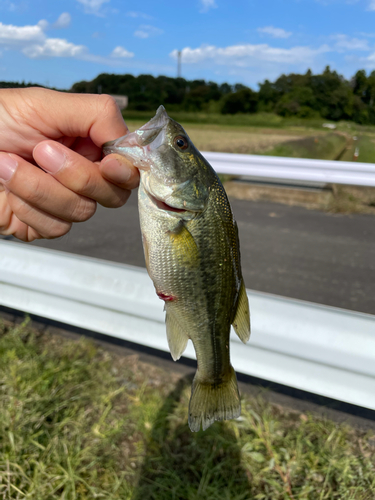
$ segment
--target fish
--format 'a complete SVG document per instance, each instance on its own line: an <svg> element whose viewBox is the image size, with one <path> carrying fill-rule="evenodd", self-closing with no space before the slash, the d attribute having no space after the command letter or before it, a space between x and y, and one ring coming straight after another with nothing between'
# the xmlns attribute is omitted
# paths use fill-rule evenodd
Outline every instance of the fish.
<svg viewBox="0 0 375 500"><path fill-rule="evenodd" d="M104 154L116 153L122 155L132 162L140 171L140 184L138 192L139 213L146 267L155 287L158 297L164 301L166 332L172 358L177 361L185 351L189 338L193 343L197 360L197 370L192 384L188 420L191 431L205 430L216 421L238 418L241 412L241 404L236 375L230 361L230 334L231 324L242 342L246 343L250 336L250 316L248 300L241 269L238 229L226 193L215 171L194 145L182 126L169 117L164 107L160 106L152 119L139 129L102 146Z"/></svg>

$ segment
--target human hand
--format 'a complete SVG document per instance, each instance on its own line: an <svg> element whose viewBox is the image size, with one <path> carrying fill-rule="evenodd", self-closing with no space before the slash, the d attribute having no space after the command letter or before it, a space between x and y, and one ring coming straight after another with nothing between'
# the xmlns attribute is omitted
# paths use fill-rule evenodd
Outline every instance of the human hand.
<svg viewBox="0 0 375 500"><path fill-rule="evenodd" d="M38 88L0 90L0 234L14 236L24 241L31 241L38 238L55 238L66 234L74 222L82 222L94 215L97 202L106 207L115 208L123 205L139 182L139 172L129 161L118 155L108 155L101 161L102 155L101 146L106 142L125 135L128 131L115 101L107 95L70 94Z"/></svg>

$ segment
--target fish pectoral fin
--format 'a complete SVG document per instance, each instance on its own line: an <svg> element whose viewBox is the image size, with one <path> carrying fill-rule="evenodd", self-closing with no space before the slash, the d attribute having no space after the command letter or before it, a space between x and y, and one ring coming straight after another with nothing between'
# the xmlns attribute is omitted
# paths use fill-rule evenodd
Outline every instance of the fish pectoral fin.
<svg viewBox="0 0 375 500"><path fill-rule="evenodd" d="M196 243L192 235L183 223L179 223L175 229L171 231L168 231L173 247L173 251L177 254L182 263L189 266L197 266L199 263L199 251Z"/></svg>
<svg viewBox="0 0 375 500"><path fill-rule="evenodd" d="M234 319L232 323L234 329L236 333L242 342L245 343L249 340L250 336L250 316L249 305L245 287L243 280L242 281L238 299L237 304L237 308Z"/></svg>
<svg viewBox="0 0 375 500"><path fill-rule="evenodd" d="M178 323L175 318L175 315L170 312L166 303L165 307L166 313L166 329L168 342L171 354L174 361L177 361L181 356L185 350L189 339L187 335L180 327Z"/></svg>

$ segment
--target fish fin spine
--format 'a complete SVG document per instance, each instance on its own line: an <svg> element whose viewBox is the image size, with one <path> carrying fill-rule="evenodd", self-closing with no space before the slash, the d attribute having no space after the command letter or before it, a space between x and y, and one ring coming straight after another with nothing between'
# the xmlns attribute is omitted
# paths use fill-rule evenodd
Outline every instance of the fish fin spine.
<svg viewBox="0 0 375 500"><path fill-rule="evenodd" d="M245 343L249 340L250 336L250 316L249 305L245 287L243 279L242 280L238 298L237 303L237 307L234 319L232 323L234 329L236 333L242 342Z"/></svg>
<svg viewBox="0 0 375 500"><path fill-rule="evenodd" d="M205 430L216 421L227 420L239 417L241 412L241 403L238 388L236 375L233 367L229 367L231 371L229 379L217 385L201 382L196 376L193 383L192 392L189 407L189 418L188 420L191 431L198 432L201 427Z"/></svg>

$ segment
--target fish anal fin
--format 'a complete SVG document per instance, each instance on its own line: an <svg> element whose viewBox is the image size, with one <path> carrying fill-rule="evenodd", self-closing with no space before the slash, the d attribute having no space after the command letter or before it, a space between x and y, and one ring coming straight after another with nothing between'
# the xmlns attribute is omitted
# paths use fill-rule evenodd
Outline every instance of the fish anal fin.
<svg viewBox="0 0 375 500"><path fill-rule="evenodd" d="M234 369L230 366L230 375L228 379L217 385L203 382L196 378L194 379L189 407L189 418L188 420L191 431L198 432L201 427L205 430L217 420L226 420L240 417L241 405L236 376Z"/></svg>
<svg viewBox="0 0 375 500"><path fill-rule="evenodd" d="M250 316L249 305L245 287L243 280L242 281L237 302L237 307L234 319L232 323L234 329L236 333L242 342L245 343L249 340L250 336Z"/></svg>
<svg viewBox="0 0 375 500"><path fill-rule="evenodd" d="M189 339L187 335L180 327L178 323L175 318L175 316L169 309L165 303L166 317L166 326L167 338L171 354L174 361L177 361L181 356L185 350Z"/></svg>

